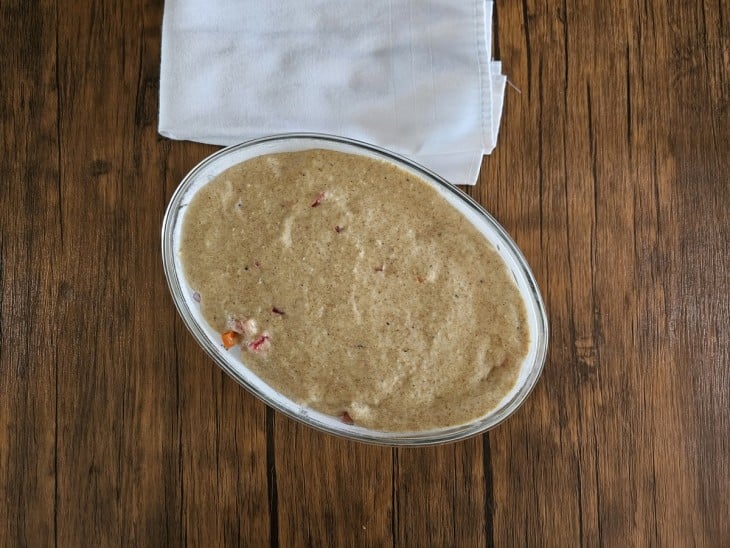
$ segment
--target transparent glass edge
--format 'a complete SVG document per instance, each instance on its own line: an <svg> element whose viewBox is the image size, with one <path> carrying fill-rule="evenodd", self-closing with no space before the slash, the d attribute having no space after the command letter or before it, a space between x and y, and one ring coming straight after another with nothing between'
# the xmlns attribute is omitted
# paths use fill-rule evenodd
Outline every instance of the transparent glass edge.
<svg viewBox="0 0 730 548"><path fill-rule="evenodd" d="M174 192L164 214L161 235L162 242L163 268L175 307L188 330L210 358L234 380L266 404L290 418L324 433L368 444L390 446L426 446L439 445L464 440L487 432L503 423L517 411L535 388L544 369L547 356L549 336L549 326L545 306L536 280L523 254L509 234L499 222L477 202L461 190L430 170L398 154L371 144L347 138L317 133L289 133L269 136L226 147L203 159L187 173ZM502 408L474 422L445 429L417 432L405 432L351 431L345 428L334 428L308 416L302 416L264 394L233 370L219 354L218 349L214 348L189 311L183 293L174 262L175 253L172 234L174 222L180 213L182 197L190 184L201 171L224 156L239 150L271 142L286 140L315 140L347 145L357 149L365 149L377 155L418 172L426 179L451 193L486 219L507 245L529 285L538 322L536 358L525 382Z"/></svg>

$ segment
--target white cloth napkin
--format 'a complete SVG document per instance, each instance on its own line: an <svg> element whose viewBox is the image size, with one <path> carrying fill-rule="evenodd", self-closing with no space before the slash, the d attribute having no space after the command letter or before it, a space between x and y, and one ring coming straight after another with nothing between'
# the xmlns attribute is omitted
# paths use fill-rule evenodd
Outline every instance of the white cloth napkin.
<svg viewBox="0 0 730 548"><path fill-rule="evenodd" d="M501 64L491 59L492 1L483 0L278 0L166 0L164 12L161 59L159 133L167 137L229 146L259 136L289 132L324 132L359 139L399 152L458 184L475 184L483 155L492 151L496 143L506 79L501 73Z"/></svg>

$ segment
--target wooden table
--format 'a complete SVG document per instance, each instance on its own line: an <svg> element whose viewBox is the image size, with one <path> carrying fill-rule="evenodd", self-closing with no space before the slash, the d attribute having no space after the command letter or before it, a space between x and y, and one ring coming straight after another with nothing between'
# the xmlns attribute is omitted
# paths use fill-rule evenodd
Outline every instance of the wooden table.
<svg viewBox="0 0 730 548"><path fill-rule="evenodd" d="M727 546L730 541L730 260L730 4L727 0L497 1L497 52L510 79L498 148L484 161L479 185L468 190L504 224L524 251L543 290L551 322L550 358L537 388L517 415L488 434L455 445L417 450L370 447L323 435L271 411L222 373L194 342L175 312L162 272L159 235L164 207L182 176L214 148L164 139L156 134L162 1L7 0L0 3L0 140L0 545L65 546L220 544L351 546L592 545Z"/></svg>

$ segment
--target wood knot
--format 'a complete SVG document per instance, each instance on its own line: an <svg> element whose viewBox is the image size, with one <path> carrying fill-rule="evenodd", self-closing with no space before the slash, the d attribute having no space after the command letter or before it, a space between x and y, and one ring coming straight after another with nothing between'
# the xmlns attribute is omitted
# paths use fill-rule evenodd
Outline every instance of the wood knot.
<svg viewBox="0 0 730 548"><path fill-rule="evenodd" d="M111 164L109 161L96 159L90 162L89 167L89 173L92 177L96 177L107 174L111 171Z"/></svg>

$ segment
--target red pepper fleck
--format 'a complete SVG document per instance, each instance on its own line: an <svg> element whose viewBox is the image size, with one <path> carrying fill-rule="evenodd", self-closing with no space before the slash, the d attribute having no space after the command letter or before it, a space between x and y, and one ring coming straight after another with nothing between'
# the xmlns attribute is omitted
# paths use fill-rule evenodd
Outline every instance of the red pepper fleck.
<svg viewBox="0 0 730 548"><path fill-rule="evenodd" d="M416 279L418 283L422 283L424 282L424 278L417 274Z"/></svg>
<svg viewBox="0 0 730 548"><path fill-rule="evenodd" d="M315 198L313 202L311 203L311 207L317 207L325 198L325 194L324 192L320 192Z"/></svg>
<svg viewBox="0 0 730 548"><path fill-rule="evenodd" d="M335 230L337 233L341 233L344 229L345 228L339 225L337 225L335 226Z"/></svg>
<svg viewBox="0 0 730 548"><path fill-rule="evenodd" d="M285 315L285 312L282 310L274 306L271 310L273 314L274 313L280 315Z"/></svg>
<svg viewBox="0 0 730 548"><path fill-rule="evenodd" d="M377 267L376 266L374 270L377 272L383 272L384 270L384 265L381 264L381 265Z"/></svg>
<svg viewBox="0 0 730 548"><path fill-rule="evenodd" d="M261 263L260 265L259 261L255 261L254 264L255 267L260 269L261 267Z"/></svg>
<svg viewBox="0 0 730 548"><path fill-rule="evenodd" d="M268 345L269 337L265 333L258 338L251 342L247 345L249 349L253 351L257 351L262 350L265 345Z"/></svg>
<svg viewBox="0 0 730 548"><path fill-rule="evenodd" d="M341 421L344 423L349 425L353 425L354 423L353 419L351 417L347 411L344 411L340 417Z"/></svg>

